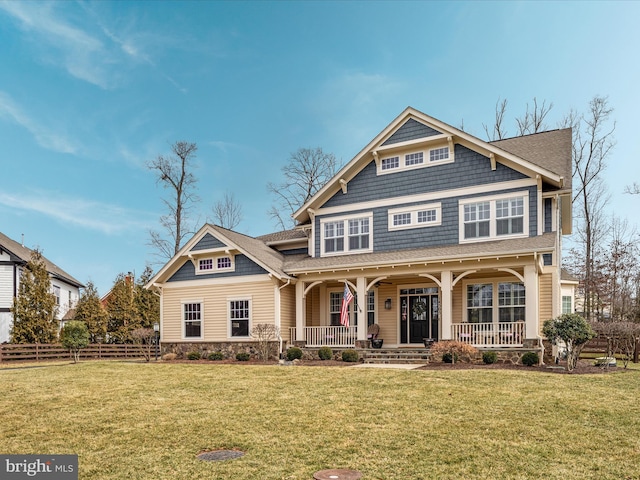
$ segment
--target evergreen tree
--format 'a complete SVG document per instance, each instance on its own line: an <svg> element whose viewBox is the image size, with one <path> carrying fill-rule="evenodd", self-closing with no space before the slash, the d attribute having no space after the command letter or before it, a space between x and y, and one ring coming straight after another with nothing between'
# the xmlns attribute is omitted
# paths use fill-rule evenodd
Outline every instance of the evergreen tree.
<svg viewBox="0 0 640 480"><path fill-rule="evenodd" d="M143 328L153 328L153 323L158 322L159 324L160 312L160 308L159 297L153 292L144 288L144 286L153 277L153 272L150 266L147 266L139 278L135 286L135 298L136 308Z"/></svg>
<svg viewBox="0 0 640 480"><path fill-rule="evenodd" d="M108 317L107 330L110 343L132 343L131 332L141 326L141 320L138 314L135 300L133 278L129 275L119 274L110 293L106 306Z"/></svg>
<svg viewBox="0 0 640 480"><path fill-rule="evenodd" d="M13 325L11 331L11 343L52 343L56 341L58 333L58 321L55 317L57 308L55 295L51 291L51 283L42 254L37 249L32 252L31 257L23 269L21 274L18 295L14 300L12 309L13 317Z"/></svg>
<svg viewBox="0 0 640 480"><path fill-rule="evenodd" d="M100 343L106 340L108 313L102 305L95 285L90 280L82 293L81 292L80 298L75 308L75 315L74 319L85 323L89 333L91 343Z"/></svg>

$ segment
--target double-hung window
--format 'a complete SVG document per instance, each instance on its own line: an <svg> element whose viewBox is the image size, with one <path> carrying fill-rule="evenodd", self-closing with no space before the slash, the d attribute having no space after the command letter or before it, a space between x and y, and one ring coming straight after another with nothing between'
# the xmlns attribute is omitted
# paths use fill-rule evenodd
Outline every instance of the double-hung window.
<svg viewBox="0 0 640 480"><path fill-rule="evenodd" d="M521 234L524 230L524 225L523 221L524 217L524 202L522 197L514 197L496 201L496 235L502 235Z"/></svg>
<svg viewBox="0 0 640 480"><path fill-rule="evenodd" d="M202 338L202 302L189 302L182 304L183 310L184 338Z"/></svg>
<svg viewBox="0 0 640 480"><path fill-rule="evenodd" d="M344 222L340 221L341 222L330 222L324 224L324 252L329 253L340 252L344 251Z"/></svg>
<svg viewBox="0 0 640 480"><path fill-rule="evenodd" d="M467 321L470 323L492 323L493 307L493 284L471 284L467 286Z"/></svg>
<svg viewBox="0 0 640 480"><path fill-rule="evenodd" d="M326 220L321 220L321 225L320 229L322 233L321 244L322 250L321 254L324 255L356 253L368 252L372 250L371 226L373 218L371 213L367 213L352 217L330 218Z"/></svg>
<svg viewBox="0 0 640 480"><path fill-rule="evenodd" d="M528 214L529 204L529 192L524 192L497 195L493 198L471 199L461 200L459 204L460 232L460 242L469 242L498 239L505 237L522 237L528 235L529 227L529 218Z"/></svg>
<svg viewBox="0 0 640 480"><path fill-rule="evenodd" d="M499 318L499 322L509 322L524 321L525 317L525 289L523 283L498 283L498 296Z"/></svg>
<svg viewBox="0 0 640 480"><path fill-rule="evenodd" d="M359 218L357 219L349 220L349 250L364 250L369 249L369 218Z"/></svg>
<svg viewBox="0 0 640 480"><path fill-rule="evenodd" d="M490 202L478 202L464 205L464 239L474 238L489 237L490 235Z"/></svg>
<svg viewBox="0 0 640 480"><path fill-rule="evenodd" d="M250 321L250 300L248 299L229 300L229 314L231 337L249 337Z"/></svg>

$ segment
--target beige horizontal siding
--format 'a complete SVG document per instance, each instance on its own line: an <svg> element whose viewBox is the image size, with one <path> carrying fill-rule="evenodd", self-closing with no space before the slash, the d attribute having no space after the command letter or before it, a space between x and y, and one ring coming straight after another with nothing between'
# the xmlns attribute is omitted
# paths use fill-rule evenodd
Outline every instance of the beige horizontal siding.
<svg viewBox="0 0 640 480"><path fill-rule="evenodd" d="M553 283L551 274L539 275L539 323L540 335L542 335L542 330L544 322L549 319L553 318Z"/></svg>
<svg viewBox="0 0 640 480"><path fill-rule="evenodd" d="M295 299L295 285L288 285L280 291L281 317L281 334L284 340L291 341L290 336L290 328L295 327L296 323L295 314L296 316Z"/></svg>
<svg viewBox="0 0 640 480"><path fill-rule="evenodd" d="M229 341L228 301L234 299L251 298L251 315L250 326L259 323L274 323L275 319L274 302L274 287L271 281L258 282L218 285L193 286L182 288L165 289L162 296L163 318L163 330L162 337L164 342L174 342L185 341L182 336L182 303L201 301L203 305L203 318L204 338L200 341Z"/></svg>

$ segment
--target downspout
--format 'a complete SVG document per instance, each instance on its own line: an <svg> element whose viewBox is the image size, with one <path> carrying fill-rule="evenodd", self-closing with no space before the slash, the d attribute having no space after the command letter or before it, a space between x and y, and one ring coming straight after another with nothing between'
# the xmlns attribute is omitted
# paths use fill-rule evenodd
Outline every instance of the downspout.
<svg viewBox="0 0 640 480"><path fill-rule="evenodd" d="M281 325L278 325L278 329L279 349L279 358L282 358L283 348L283 339L281 335ZM286 283L278 288L279 292L284 288L291 284L291 279L288 279ZM281 321L280 315L278 315L279 321L281 324L280 319ZM280 305L280 309L281 311L281 307Z"/></svg>

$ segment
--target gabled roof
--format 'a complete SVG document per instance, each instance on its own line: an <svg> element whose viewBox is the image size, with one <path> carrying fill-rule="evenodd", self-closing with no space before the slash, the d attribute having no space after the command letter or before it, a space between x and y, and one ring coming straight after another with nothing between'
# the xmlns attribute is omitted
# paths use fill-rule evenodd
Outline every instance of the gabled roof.
<svg viewBox="0 0 640 480"><path fill-rule="evenodd" d="M307 236L304 232L299 229L292 229L271 233L256 237L257 239L262 241L268 245L277 245L298 242L307 240Z"/></svg>
<svg viewBox="0 0 640 480"><path fill-rule="evenodd" d="M20 263L27 263L30 259L33 251L20 243L13 240L0 232L0 250L3 250L10 254L13 262ZM73 286L80 288L84 288L84 285L55 264L42 255L46 268L50 275Z"/></svg>
<svg viewBox="0 0 640 480"><path fill-rule="evenodd" d="M571 156L570 129L557 131L562 133L554 137L551 144L541 146L546 153L536 155L529 153L529 159L522 156L526 148L538 148L544 139L542 135L520 141L516 139L504 140L500 146L493 142L487 142L421 112L411 107L407 108L383 130L349 162L321 189L292 215L302 225L309 220L309 211L321 205L342 188L341 182L348 182L373 160L374 151L381 147L404 125L410 121L429 128L431 135L434 131L441 136L487 156L493 155L497 161L534 178L538 174L548 184L561 188L571 177ZM564 141L568 130L569 134L568 151ZM558 168L563 161L568 164L555 171L551 168Z"/></svg>
<svg viewBox="0 0 640 480"><path fill-rule="evenodd" d="M184 264L184 259L188 259L190 253L197 253L199 250L193 250L194 246L208 234L220 241L230 250L236 250L244 255L279 279L290 279L283 269L284 255L268 246L261 240L212 224L207 223L190 239L172 259L168 261L160 271L147 283L146 288L150 288L153 284L166 281L180 267Z"/></svg>

